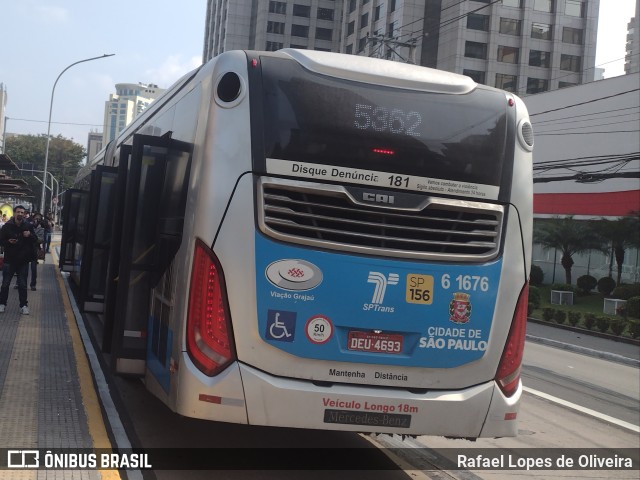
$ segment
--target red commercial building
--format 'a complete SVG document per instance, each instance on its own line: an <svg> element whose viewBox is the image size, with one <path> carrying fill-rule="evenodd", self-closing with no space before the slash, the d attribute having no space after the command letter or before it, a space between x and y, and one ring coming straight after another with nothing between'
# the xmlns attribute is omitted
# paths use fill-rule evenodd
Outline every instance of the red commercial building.
<svg viewBox="0 0 640 480"><path fill-rule="evenodd" d="M525 97L535 134L534 158L534 215L538 218L551 218L561 216L572 216L577 219L614 219L640 211L640 72L613 78ZM585 274L600 278L609 274L610 256L592 252L585 255L574 255L573 280ZM560 256L557 252L544 250L534 245L533 255L534 263L542 267L545 273L545 283L564 282L564 271L559 264ZM629 283L640 281L640 260L637 250L628 249L625 256L622 281Z"/></svg>

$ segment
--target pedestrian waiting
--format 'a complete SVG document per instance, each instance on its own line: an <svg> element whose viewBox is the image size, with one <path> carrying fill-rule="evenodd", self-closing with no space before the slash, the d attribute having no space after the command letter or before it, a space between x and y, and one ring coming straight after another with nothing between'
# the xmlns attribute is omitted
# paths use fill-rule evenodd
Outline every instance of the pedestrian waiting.
<svg viewBox="0 0 640 480"><path fill-rule="evenodd" d="M49 213L46 218L43 219L43 225L45 233L45 237L43 247L44 253L50 253L50 246L52 238L53 231L54 225L54 221L53 217L51 213Z"/></svg>
<svg viewBox="0 0 640 480"><path fill-rule="evenodd" d="M11 280L16 272L18 277L18 288L20 311L24 316L29 314L27 295L27 282L29 267L29 263L36 259L36 246L38 239L33 227L25 218L25 208L21 205L14 207L14 215L0 230L0 244L4 249L4 262L2 284L0 291L0 313L4 312L6 308Z"/></svg>
<svg viewBox="0 0 640 480"><path fill-rule="evenodd" d="M44 262L45 258L45 252L43 248L43 245L45 241L45 222L41 214L36 212L29 219L29 223L32 225L37 238L37 242L35 246L36 252L36 258L30 262L31 277L30 282L31 291L36 291L37 275L37 267L40 259Z"/></svg>

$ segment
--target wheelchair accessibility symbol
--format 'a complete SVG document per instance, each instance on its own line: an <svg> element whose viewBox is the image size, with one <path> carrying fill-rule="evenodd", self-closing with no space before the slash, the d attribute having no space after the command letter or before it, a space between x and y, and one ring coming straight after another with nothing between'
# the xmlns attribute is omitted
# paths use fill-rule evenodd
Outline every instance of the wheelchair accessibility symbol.
<svg viewBox="0 0 640 480"><path fill-rule="evenodd" d="M295 338L296 312L270 310L268 311L266 331L265 335L267 339L288 342L292 342Z"/></svg>

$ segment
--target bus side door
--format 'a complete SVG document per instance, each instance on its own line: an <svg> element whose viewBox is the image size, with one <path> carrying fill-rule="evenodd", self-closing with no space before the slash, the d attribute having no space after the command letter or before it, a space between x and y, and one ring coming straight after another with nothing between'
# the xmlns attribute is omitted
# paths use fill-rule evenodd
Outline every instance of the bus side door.
<svg viewBox="0 0 640 480"><path fill-rule="evenodd" d="M127 174L131 157L132 145L120 144L115 152L114 159L117 158L117 167L116 183L114 189L114 207L110 217L107 221L111 226L111 235L110 246L106 271L106 283L104 293L105 297L101 346L103 352L111 353L114 331L116 297L120 266L120 252L122 236L123 213L125 209L125 198Z"/></svg>
<svg viewBox="0 0 640 480"><path fill-rule="evenodd" d="M104 303L107 273L107 268L111 243L111 235L117 175L117 168L100 165L91 173L91 184L88 209L88 222L84 243L84 252L81 270L80 300L81 308L85 311L102 313L104 309Z"/></svg>
<svg viewBox="0 0 640 480"><path fill-rule="evenodd" d="M86 209L89 192L83 190L75 189L67 189L64 194L64 207L62 213L62 233L59 263L59 268L64 272L69 272L73 274L78 271L73 280L78 281L79 269L82 262L82 252L81 248L82 238L84 234L86 222Z"/></svg>
<svg viewBox="0 0 640 480"><path fill-rule="evenodd" d="M162 137L135 135L128 166L122 223L119 270L116 290L111 356L111 366L119 374L143 375L146 367L148 326L150 312L151 290L156 286L162 274L160 270L168 268L166 254L176 242L167 243L166 235L160 233L167 230L181 230L182 224L181 220L172 228L167 228L165 217L167 184L176 183L174 162L182 162L191 156L173 152L177 149L184 151L185 147L168 136ZM188 169L177 169L188 173Z"/></svg>

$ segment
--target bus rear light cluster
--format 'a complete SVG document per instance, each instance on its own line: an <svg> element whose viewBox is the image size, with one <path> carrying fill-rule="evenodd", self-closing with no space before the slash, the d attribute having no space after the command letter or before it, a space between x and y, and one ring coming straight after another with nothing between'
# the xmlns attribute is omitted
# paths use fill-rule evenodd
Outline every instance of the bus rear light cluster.
<svg viewBox="0 0 640 480"><path fill-rule="evenodd" d="M498 367L495 379L505 396L510 397L516 392L519 386L525 339L528 305L528 282L521 291L503 353Z"/></svg>
<svg viewBox="0 0 640 480"><path fill-rule="evenodd" d="M235 356L228 304L221 265L211 250L200 239L196 241L190 287L187 324L187 353L196 366L206 375L213 376L219 373L235 360Z"/></svg>

